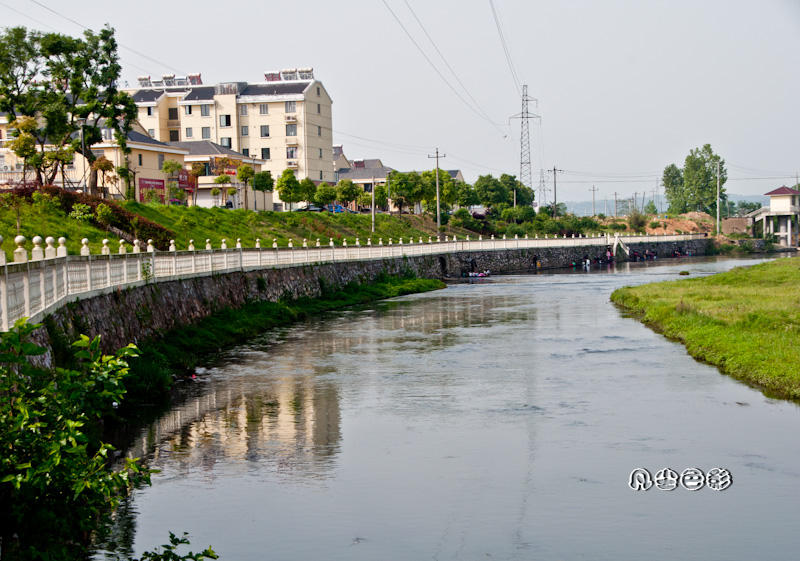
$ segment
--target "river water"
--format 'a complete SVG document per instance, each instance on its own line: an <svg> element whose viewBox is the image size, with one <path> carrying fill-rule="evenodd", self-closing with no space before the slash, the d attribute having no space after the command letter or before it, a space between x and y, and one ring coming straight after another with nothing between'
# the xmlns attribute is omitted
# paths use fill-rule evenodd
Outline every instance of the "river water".
<svg viewBox="0 0 800 561"><path fill-rule="evenodd" d="M158 472L151 487L136 491L120 513L116 536L124 553L133 550L136 556L167 541L168 532L189 532L194 552L211 544L224 560L675 559L798 559L800 555L800 410L794 403L771 399L686 355L684 347L648 329L608 302L616 287L678 278L681 269L699 276L758 261L719 258L622 264L615 269L497 277L330 314L270 333L226 354L187 388L183 403L139 431L136 446ZM732 474L733 485L724 490L633 490L628 486L631 470L642 467L650 471L725 468Z"/></svg>

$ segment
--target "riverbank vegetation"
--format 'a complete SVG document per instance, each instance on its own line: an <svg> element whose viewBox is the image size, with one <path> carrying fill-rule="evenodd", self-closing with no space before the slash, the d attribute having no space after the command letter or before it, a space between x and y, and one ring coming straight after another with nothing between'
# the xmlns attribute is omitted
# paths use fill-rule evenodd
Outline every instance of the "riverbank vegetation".
<svg viewBox="0 0 800 561"><path fill-rule="evenodd" d="M401 277L382 276L371 284L351 284L340 290L323 288L323 294L318 298L304 298L275 302L263 301L250 303L240 309L228 309L222 310L194 325L171 330L157 340L140 345L141 353L139 357L131 359L131 375L125 383L133 399L146 400L162 394L168 390L176 377L191 375L195 368L221 349L239 344L274 327L289 324L314 314L398 296L444 288L445 284L438 280Z"/></svg>
<svg viewBox="0 0 800 561"><path fill-rule="evenodd" d="M800 261L789 258L733 270L708 277L621 288L612 294L612 301L633 312L645 323L669 337L685 344L689 353L696 358L718 366L724 372L763 389L766 394L800 400L800 348L797 344L800 328Z"/></svg>

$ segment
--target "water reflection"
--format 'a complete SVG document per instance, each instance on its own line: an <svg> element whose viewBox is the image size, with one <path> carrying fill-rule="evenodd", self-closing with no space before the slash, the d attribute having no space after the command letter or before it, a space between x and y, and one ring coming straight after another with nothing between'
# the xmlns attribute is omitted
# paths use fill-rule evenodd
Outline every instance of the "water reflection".
<svg viewBox="0 0 800 561"><path fill-rule="evenodd" d="M274 332L230 353L188 387L186 401L140 432L131 455L145 456L161 473L129 502L120 542L134 536L138 552L164 542L166 530L191 532L201 546L210 543L227 559L276 559L508 559L551 558L654 559L757 558L769 542L767 559L793 558L800 538L785 539L799 513L792 496L800 490L800 447L794 434L780 429L797 423L795 406L771 401L686 356L684 348L622 316L607 299L614 287L676 276L682 268L699 275L730 266L720 263L686 262L603 272L506 277L340 312ZM626 487L631 469L696 466L731 468L737 483L727 493L638 495ZM736 512L757 512L758 522Z"/></svg>

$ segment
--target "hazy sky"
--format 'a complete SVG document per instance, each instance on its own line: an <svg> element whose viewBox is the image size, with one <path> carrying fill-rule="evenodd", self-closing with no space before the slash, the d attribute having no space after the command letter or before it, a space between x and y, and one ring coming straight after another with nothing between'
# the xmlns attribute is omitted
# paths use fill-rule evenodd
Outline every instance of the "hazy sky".
<svg viewBox="0 0 800 561"><path fill-rule="evenodd" d="M558 200L586 200L594 184L598 199L653 190L664 167L673 162L681 166L690 149L709 143L726 161L729 173L728 192L757 195L792 181L800 166L800 0L585 0L493 0L518 79L539 102L529 108L542 119L530 123L533 187L538 189L541 169L558 167ZM481 174L519 173L520 120L509 119L521 111L520 93L505 56L490 0L364 0L283 2L243 0L229 3L205 0L184 1L0 0L2 23L73 34L109 23L117 30L124 80L135 85L137 75L200 72L205 83L263 80L263 71L310 66L333 98L333 143L342 143L348 158L380 158L384 164L399 170L432 169L434 148L447 155L440 167L461 170L470 183ZM441 78L409 38L395 15L447 81ZM552 188L552 172L545 175L548 188Z"/></svg>

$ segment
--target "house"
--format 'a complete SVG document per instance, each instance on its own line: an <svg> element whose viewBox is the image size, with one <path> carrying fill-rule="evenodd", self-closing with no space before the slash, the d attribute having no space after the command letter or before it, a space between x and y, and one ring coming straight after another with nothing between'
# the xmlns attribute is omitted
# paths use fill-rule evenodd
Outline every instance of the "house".
<svg viewBox="0 0 800 561"><path fill-rule="evenodd" d="M278 178L285 169L292 169L299 179L309 178L317 182L336 183L330 163L334 159L332 141L332 100L321 82L315 79L312 67L265 73L263 83L231 82L205 86L199 73L183 77L166 75L159 79L143 76L139 77L139 89L129 91L138 107L138 119L144 129L155 139L162 142L209 141L248 158L256 158L262 162L261 168Z"/></svg>
<svg viewBox="0 0 800 561"><path fill-rule="evenodd" d="M770 197L769 206L758 209L748 214L747 218L752 222L752 236L761 238L765 235L774 234L777 238L778 243L790 247L798 247L798 217L800 217L800 191L784 186L764 194Z"/></svg>
<svg viewBox="0 0 800 561"><path fill-rule="evenodd" d="M245 192L244 185L239 182L236 176L238 167L243 164L252 166L256 173L262 171L264 161L254 157L248 157L231 149L207 140L168 142L169 146L185 150L187 154L184 159L186 171L191 171L197 162L203 166L203 171L197 179L196 192L191 203L202 207L225 206L229 200L234 208L247 208L253 210L282 210L282 203L273 203L273 192L255 192L250 185ZM230 176L230 184L218 185L215 180L219 170ZM237 194L231 197L225 192L230 188L237 188ZM215 187L220 188L222 192L215 197L211 193Z"/></svg>

